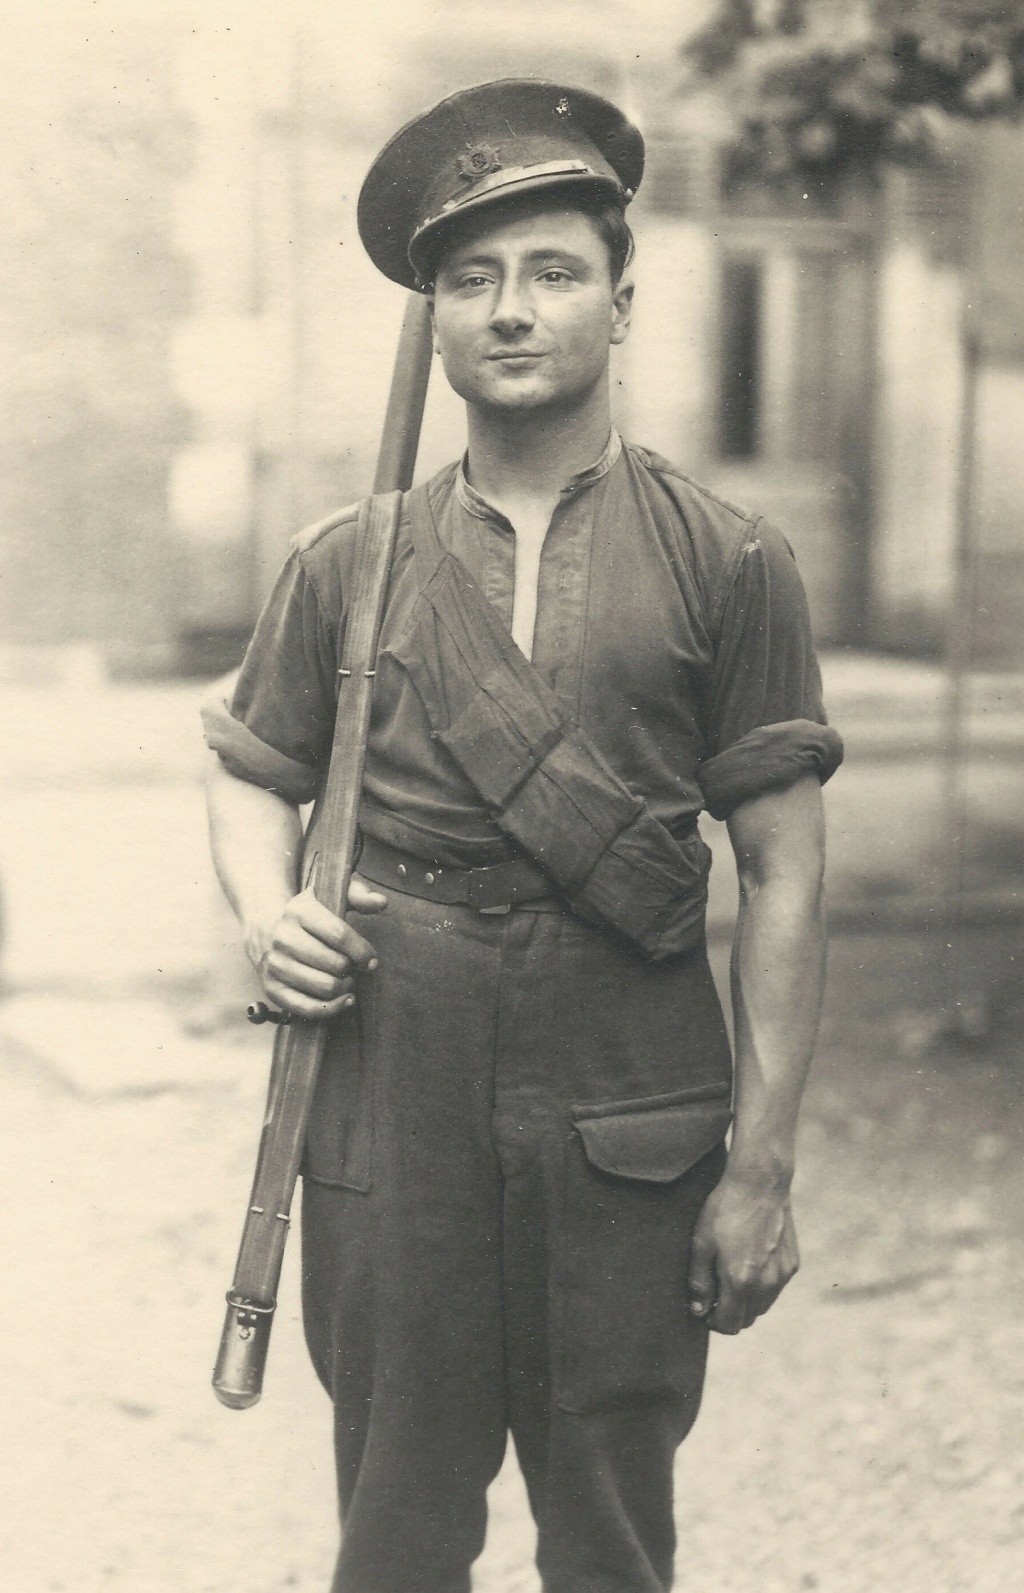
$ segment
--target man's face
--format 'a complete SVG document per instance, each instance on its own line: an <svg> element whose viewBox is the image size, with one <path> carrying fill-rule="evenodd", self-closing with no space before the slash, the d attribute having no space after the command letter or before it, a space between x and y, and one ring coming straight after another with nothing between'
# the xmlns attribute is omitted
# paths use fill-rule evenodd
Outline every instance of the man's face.
<svg viewBox="0 0 1024 1593"><path fill-rule="evenodd" d="M595 222L578 210L552 208L505 216L456 241L447 249L437 274L433 304L435 345L452 388L471 406L498 411L524 411L555 407L570 409L606 378L610 345L622 342L628 331L632 284L611 281L608 251Z"/></svg>

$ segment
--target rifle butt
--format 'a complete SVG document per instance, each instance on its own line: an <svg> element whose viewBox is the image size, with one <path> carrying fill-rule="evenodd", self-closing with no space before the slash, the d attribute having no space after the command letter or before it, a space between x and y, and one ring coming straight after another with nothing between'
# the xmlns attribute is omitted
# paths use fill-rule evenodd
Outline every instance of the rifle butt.
<svg viewBox="0 0 1024 1593"><path fill-rule="evenodd" d="M213 1375L213 1387L218 1400L228 1408L240 1410L250 1408L260 1400L275 1304L268 1306L244 1299L230 1291L227 1296L227 1310Z"/></svg>

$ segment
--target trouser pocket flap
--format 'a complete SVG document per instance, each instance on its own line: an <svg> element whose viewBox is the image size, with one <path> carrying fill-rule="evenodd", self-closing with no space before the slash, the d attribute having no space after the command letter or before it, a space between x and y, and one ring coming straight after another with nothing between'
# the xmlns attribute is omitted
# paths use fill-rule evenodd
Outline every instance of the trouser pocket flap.
<svg viewBox="0 0 1024 1593"><path fill-rule="evenodd" d="M689 1309L687 1279L693 1229L703 1205L721 1175L725 1159L723 1140L730 1122L729 1089L720 1083L667 1095L577 1107L572 1113L573 1130L568 1148L564 1250L561 1260L560 1354L555 1397L562 1408L582 1414L641 1399L667 1399L675 1406L680 1438L695 1414L703 1373L708 1328Z"/></svg>
<svg viewBox="0 0 1024 1593"><path fill-rule="evenodd" d="M594 1168L619 1177L659 1184L671 1183L682 1176L725 1138L732 1116L728 1091L718 1089L697 1095L663 1096L574 1110L573 1123L582 1140L587 1159Z"/></svg>

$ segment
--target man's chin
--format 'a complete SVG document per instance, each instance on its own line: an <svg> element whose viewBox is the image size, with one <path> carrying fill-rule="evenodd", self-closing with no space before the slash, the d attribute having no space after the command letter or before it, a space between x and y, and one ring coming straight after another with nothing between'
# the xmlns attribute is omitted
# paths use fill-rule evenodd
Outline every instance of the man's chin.
<svg viewBox="0 0 1024 1593"><path fill-rule="evenodd" d="M481 382L456 383L448 372L448 379L455 392L472 408L495 415L536 413L550 410L563 414L589 402L593 385L563 387L546 380L540 371L521 370L515 375L509 373Z"/></svg>
<svg viewBox="0 0 1024 1593"><path fill-rule="evenodd" d="M524 389L511 389L495 395L490 395L482 401L482 406L499 411L520 411L550 408L557 401L548 394L534 392Z"/></svg>
<svg viewBox="0 0 1024 1593"><path fill-rule="evenodd" d="M471 391L463 391L460 395L469 406L497 413L523 411L548 408L558 403L560 395L552 393L544 384L524 379L518 382L510 381L483 384Z"/></svg>

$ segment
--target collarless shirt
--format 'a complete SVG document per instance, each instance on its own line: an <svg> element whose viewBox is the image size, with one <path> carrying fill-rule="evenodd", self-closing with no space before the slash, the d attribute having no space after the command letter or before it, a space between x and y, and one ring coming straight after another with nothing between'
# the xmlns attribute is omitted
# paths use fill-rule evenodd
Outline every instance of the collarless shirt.
<svg viewBox="0 0 1024 1593"><path fill-rule="evenodd" d="M587 589L593 533L593 513L601 497L588 492L612 470L622 451L621 438L613 429L607 446L594 464L573 477L561 492L544 539L538 574L537 613L531 661L555 692L563 713L572 722L578 722L582 667L585 649ZM453 482L456 506L480 522L479 562L475 571L481 590L499 613L507 629L512 628L517 533L507 517L489 503L468 481L464 459ZM454 552L454 547L439 524L441 540Z"/></svg>
<svg viewBox="0 0 1024 1593"><path fill-rule="evenodd" d="M789 546L774 528L713 496L658 457L613 435L600 459L566 485L554 510L540 559L533 665L554 692L564 718L590 736L618 774L675 836L689 832L704 804L697 770L756 728L799 719L826 724L803 589ZM356 507L298 537L258 623L229 706L207 737L233 772L297 801L311 800L321 787L329 759L348 594L352 584ZM450 866L485 866L516 854L486 806L432 732L414 684L399 660L419 596L418 573L407 518L402 516L389 583L366 760L361 825L377 839ZM426 487L441 543L457 557L511 629L516 537L511 523L470 485L461 464L441 470Z"/></svg>

